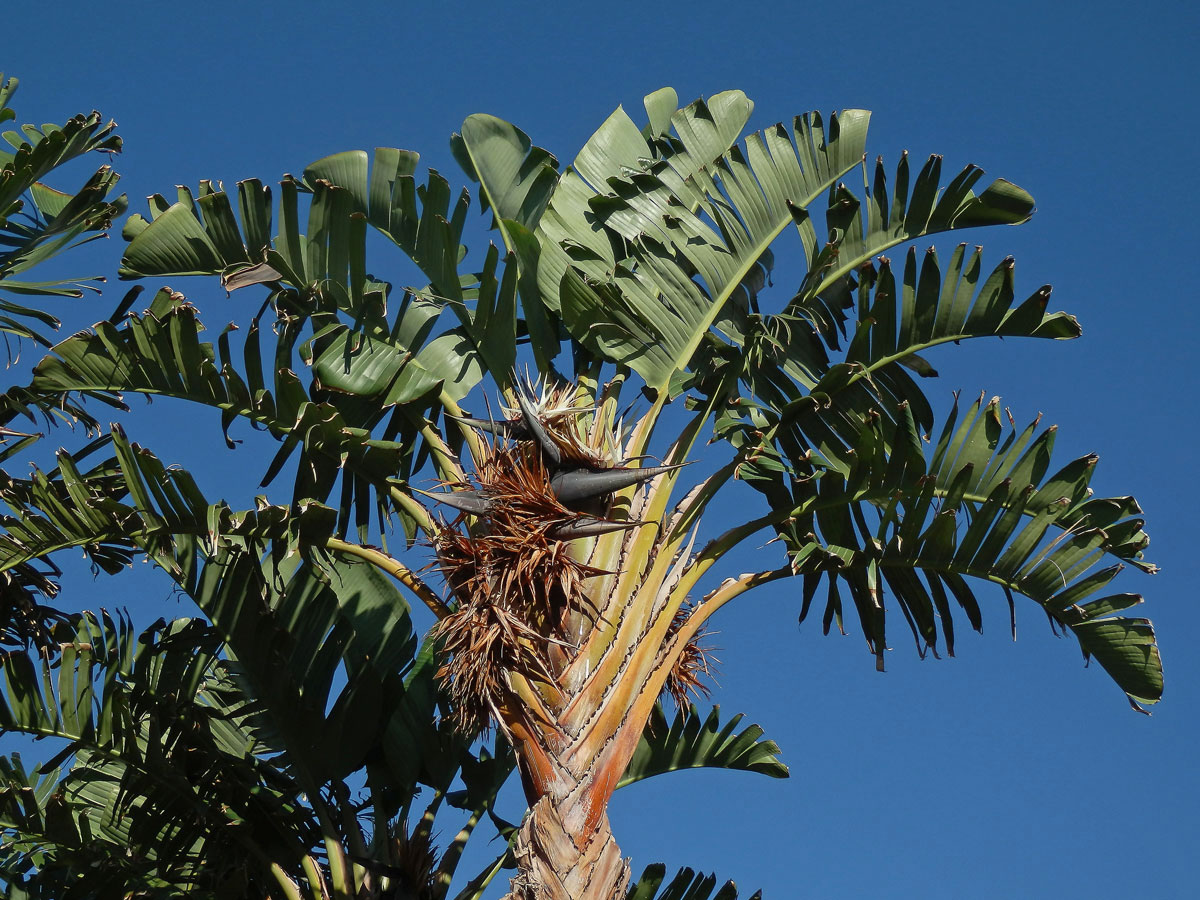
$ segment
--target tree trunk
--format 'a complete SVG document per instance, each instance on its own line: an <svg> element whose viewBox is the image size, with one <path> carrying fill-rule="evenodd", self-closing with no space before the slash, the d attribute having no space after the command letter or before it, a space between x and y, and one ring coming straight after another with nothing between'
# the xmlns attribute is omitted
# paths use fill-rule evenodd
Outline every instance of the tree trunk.
<svg viewBox="0 0 1200 900"><path fill-rule="evenodd" d="M586 793L578 787L571 794L557 801L548 795L539 799L526 816L514 846L519 872L512 880L510 892L504 900L624 900L630 877L629 863L623 858L612 834L607 815L601 812L597 820L584 809Z"/></svg>
<svg viewBox="0 0 1200 900"><path fill-rule="evenodd" d="M653 635L658 639L642 648L644 653L630 652L611 673L598 666L588 680L570 690L558 683L548 705L530 682L509 675L509 684L523 689L497 708L497 716L516 754L529 809L513 847L519 871L505 900L625 900L631 871L613 836L606 812L610 798L633 755L670 666L664 660L664 635Z"/></svg>

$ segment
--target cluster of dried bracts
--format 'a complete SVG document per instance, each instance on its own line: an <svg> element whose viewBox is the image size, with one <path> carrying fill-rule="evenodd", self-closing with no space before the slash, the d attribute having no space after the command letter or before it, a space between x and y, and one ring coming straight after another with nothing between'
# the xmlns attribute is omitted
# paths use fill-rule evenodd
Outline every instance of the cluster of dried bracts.
<svg viewBox="0 0 1200 900"><path fill-rule="evenodd" d="M629 505L614 503L614 493L645 483L680 466L632 466L620 464L620 437L600 424L593 408L575 406L573 388L567 387L530 396L517 389L515 406L504 419L459 419L487 436L472 482L444 485L451 490L430 495L461 514L439 530L434 542L440 568L452 596L454 612L438 625L444 661L440 675L448 685L458 725L469 734L485 729L509 701L512 677L537 684L542 694L557 694L559 676L572 660L603 603L588 594L588 581L608 572L588 564L588 539L641 526L657 527L628 517ZM685 670L667 686L679 703L698 690L697 674L707 671L708 659L695 647ZM567 698L546 696L551 709Z"/></svg>

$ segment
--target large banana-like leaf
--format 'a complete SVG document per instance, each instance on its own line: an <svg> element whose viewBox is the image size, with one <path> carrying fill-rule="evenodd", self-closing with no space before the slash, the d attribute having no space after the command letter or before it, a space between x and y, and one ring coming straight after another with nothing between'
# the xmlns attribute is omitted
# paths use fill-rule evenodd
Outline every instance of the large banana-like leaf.
<svg viewBox="0 0 1200 900"><path fill-rule="evenodd" d="M431 282L420 294L444 303L458 319L465 342L458 352L465 358L476 358L504 385L515 360L517 272L509 253L503 278L497 278L498 253L492 247L485 258L483 270L472 277L459 277L459 264L466 253L461 241L470 196L462 189L451 206L452 194L447 180L432 170L424 189L417 187L411 173L417 162L417 155L378 147L369 175L367 155L363 150L340 153L315 162L305 170L305 183L318 189L323 184L348 191L355 214L366 216L368 222L388 237L414 261ZM457 400L478 381L478 375L453 397Z"/></svg>
<svg viewBox="0 0 1200 900"><path fill-rule="evenodd" d="M126 684L132 676L139 679L140 689L157 696L182 691L181 697L189 697L198 691L211 666L218 643L200 622L181 621L167 625L158 622L136 640L128 618L83 613L55 628L58 652L33 654L18 650L6 651L0 661L4 676L4 692L0 699L0 729L121 748L135 740L137 734L128 732L130 695Z"/></svg>
<svg viewBox="0 0 1200 900"><path fill-rule="evenodd" d="M102 236L126 206L125 196L110 197L119 178L108 165L101 166L75 191L61 191L43 182L59 168L88 153L117 153L122 146L113 122L105 123L96 111L89 114L74 116L61 126L48 124L38 127L29 124L3 134L3 140L12 150L0 150L0 294L81 297L85 288L98 291L103 278L89 277L33 281L15 277L78 245ZM59 319L45 310L17 303L0 295L0 332L46 345L50 343L40 328L58 329ZM15 78L5 79L0 73L0 122L16 118L8 102L19 84ZM25 394L23 402L45 412L54 409L54 399Z"/></svg>
<svg viewBox="0 0 1200 900"><path fill-rule="evenodd" d="M544 303L553 309L560 309L559 286L566 271L573 266L566 245L586 247L596 258L615 263L614 251L597 218L595 207L600 196L609 194L610 179L624 180L651 168L688 198L688 208L694 209L698 198L687 187L689 177L712 164L735 142L749 118L753 105L741 91L729 91L676 111L677 100L673 91L665 88L644 99L651 125L640 130L621 107L616 110L587 142L560 181L538 226L540 246L538 281ZM677 135L668 133L673 125ZM667 162L654 166L666 156Z"/></svg>
<svg viewBox="0 0 1200 900"><path fill-rule="evenodd" d="M465 120L461 134L452 135L451 149L467 175L480 184L482 210L493 212L493 227L498 230L519 271L519 291L525 327L540 372L553 372L553 360L560 348L557 319L542 301L538 287L538 263L541 249L534 231L558 182L557 161L548 151L534 145L523 131L495 117L477 113Z"/></svg>
<svg viewBox="0 0 1200 900"><path fill-rule="evenodd" d="M68 622L70 618L51 604L59 594L58 579L60 572L55 564L45 558L19 563L0 573L0 645L16 647L51 647L55 643L51 632L54 626ZM85 549L96 568L114 571L126 566L129 556L127 547L111 544ZM23 434L9 429L0 439L0 462L39 441L42 436L38 434ZM109 462L104 462L82 475L84 479L101 488L112 483L112 470ZM107 446L107 439L101 436L72 453L72 461L81 465L87 457ZM19 491L29 491L40 478L36 472L32 479L11 479Z"/></svg>
<svg viewBox="0 0 1200 900"><path fill-rule="evenodd" d="M421 708L407 708L415 641L405 602L375 567L329 561L321 579L307 564L291 574L229 548L201 568L195 542L177 542L178 582L214 622L159 624L133 643L131 632L110 640L93 617L85 617L86 638L59 645L58 657L42 659L42 673L16 664L17 653L6 658L6 703L0 706L0 726L73 739L77 761L57 792L68 800L69 820L112 846L94 875L138 883L137 872L120 875L120 859L139 859L146 875L185 893L220 880L234 864L266 878L262 859L294 866L319 837L306 806L330 784L336 798L347 792L339 778L362 765L368 749L376 756L369 778L377 795L375 811L390 818L406 811L417 782L395 777L380 779L380 762L402 756L442 755L450 744L430 743L410 722L419 717L427 730L436 728ZM78 845L55 851L44 828L24 835L29 851L43 854L50 864L35 880L53 896L73 896L54 880L54 870L83 864ZM418 779L436 771L440 791L454 778L441 760L415 761L411 768ZM382 754L378 745L399 717L401 743ZM208 654L183 631L200 628L206 637ZM219 661L211 651L222 643L229 659ZM340 688L334 670L344 668L346 683ZM104 654L106 665L80 664Z"/></svg>
<svg viewBox="0 0 1200 900"><path fill-rule="evenodd" d="M309 572L282 594L277 594L288 581L264 574L258 555L268 551L282 558L289 547L321 540L333 522L313 505L293 516L285 509L265 507L246 514L233 514L222 504L207 504L184 471L165 468L155 457L116 436L114 442L131 503L124 503L91 489L64 463L62 485L44 478L29 486L10 486L5 499L19 515L0 539L4 567L63 548L119 539L142 549L178 580L223 632L240 666L268 664L256 693L267 695L266 686L274 686L273 722L295 729L283 748L307 764L312 779L321 784L322 765L351 771L393 713L402 718L401 734L415 734L412 713L399 708L384 716L379 705L402 694L397 680L403 670L404 647L412 640L405 607L387 610L398 601L395 587L372 568L361 564L346 571L335 559L321 562L331 587ZM326 728L324 695L339 664L354 678L333 705L333 725ZM198 544L216 559L198 573L193 562ZM308 667L299 675L276 663L283 658ZM371 728L350 726L360 720L375 723ZM307 644L293 654L297 641Z"/></svg>
<svg viewBox="0 0 1200 900"><path fill-rule="evenodd" d="M69 739L70 770L44 779L38 792L23 791L12 776L0 791L6 842L15 852L5 869L28 877L36 896L83 897L82 872L88 872L91 891L110 879L124 890L137 883L186 891L224 880L230 868L267 856L285 860L296 854L293 845L309 827L295 800L300 790L287 784L257 754L264 750L246 727L246 698L237 695L214 651L222 643L209 624L198 620L160 621L136 638L126 623L84 614L76 618L75 640L61 642L55 654L41 654L34 667L14 665L19 656L11 652L6 659L5 729Z"/></svg>
<svg viewBox="0 0 1200 900"><path fill-rule="evenodd" d="M709 104L698 101L671 117L679 142L688 148L688 164L680 174L672 165L673 155L645 167L616 156L602 143L593 154L637 173L602 170L608 183L595 178L591 194L570 205L589 225L593 238L580 244L578 221L566 250L570 265L545 270L542 283L557 273L563 282L563 317L573 335L594 351L630 364L655 389L666 389L672 375L688 365L704 334L714 325L725 303L756 268L775 236L793 221L788 204L803 208L862 159L867 116L853 111L833 120L827 138L819 116L798 118L794 123L799 156L781 125L774 132L772 151L781 155L775 172L777 220L770 220L771 209L761 211L758 232L746 238L756 245L751 249L732 232L723 237L704 218L721 223L717 204L726 203L708 173L728 155L749 114L749 103L741 95L719 95ZM616 321L604 315L618 293L625 301L624 319ZM554 230L556 223L548 211L543 224L549 240L563 240ZM600 307L587 300L585 286L602 291ZM577 269L581 276L567 289L568 269ZM715 195L700 202L710 189Z"/></svg>
<svg viewBox="0 0 1200 900"><path fill-rule="evenodd" d="M559 179L556 160L515 126L487 115L470 116L464 123L462 134L452 137L452 149L468 175L481 184L483 206L495 212L494 226L499 229L508 248L515 252L520 265L520 294L531 345L540 372L554 372L552 361L559 351L560 282L571 262L566 247L582 241L600 255L608 252L605 237L595 225L589 203L610 177L625 176L667 156L671 166L661 173L684 194L689 175L713 162L736 139L754 106L740 91L727 92L695 105L700 113L678 112L676 92L666 87L644 98L651 123L639 132L622 108L615 111L581 150L570 169ZM573 347L577 371L585 368L584 348L577 344ZM669 134L673 119L681 137Z"/></svg>
<svg viewBox="0 0 1200 900"><path fill-rule="evenodd" d="M738 731L743 714L737 714L722 725L720 718L720 707L715 705L705 718L693 707L680 712L669 725L660 705L656 707L629 765L618 783L620 787L666 772L690 768L709 767L756 772L778 778L788 778L788 768L778 759L779 747L771 740L762 740L763 731L758 725L751 725Z"/></svg>
<svg viewBox="0 0 1200 900"><path fill-rule="evenodd" d="M10 757L0 757L0 833L5 837L0 843L0 877L7 885L5 896L22 897L29 896L21 891L25 878L41 867L61 848L69 852L80 849L86 841L62 796L56 793L59 783L59 771L41 772L36 766L31 772L24 765L19 753Z"/></svg>
<svg viewBox="0 0 1200 900"><path fill-rule="evenodd" d="M222 841L232 837L228 823L240 814L259 820L253 840L264 846L272 833L293 834L279 796L267 788L248 794L237 786L272 776L254 754L263 750L246 726L245 699L233 700L216 654L222 638L199 618L156 623L137 636L126 620L84 613L55 631L61 641L52 653L7 652L4 659L5 691L0 707L0 725L4 730L67 739L74 764L54 793L53 827L22 834L22 839L37 848L67 824L78 833L117 845L112 851L117 859L141 844L138 856L154 858L156 852L176 867L210 835Z"/></svg>
<svg viewBox="0 0 1200 900"><path fill-rule="evenodd" d="M1085 653L1100 663L1135 704L1157 702L1162 690L1161 664L1148 620L1110 616L1142 601L1138 595L1117 594L1083 602L1113 580L1122 565L1096 569L1107 555L1154 573L1141 554L1148 543L1138 505L1131 497L1093 498L1088 488L1097 457L1078 458L1047 478L1056 429L1037 430L1037 421L1021 431L1003 425L998 397L986 403L980 398L960 419L957 408L949 418L928 461L911 416L900 411L898 433L885 438L881 418L862 430L848 475L826 470L819 478L794 484L796 504L780 533L788 545L794 569L805 576L802 618L808 613L820 580L828 581L823 628L842 621L844 606L838 582L845 584L871 650L882 664L886 641L883 589L889 588L913 632L919 651L936 650L939 626L949 654L954 650L954 621L949 597L953 597L974 627L981 628L981 609L966 578L986 580L1036 601L1056 624L1076 634Z"/></svg>
<svg viewBox="0 0 1200 900"><path fill-rule="evenodd" d="M860 215L859 202L842 185L832 192L828 214L829 244L822 250L807 208L863 159L868 114L852 110L831 118L827 129L818 114L796 118L790 131L781 125L750 137L743 148L731 143L707 164L690 172L682 188L674 177L671 155L631 172L607 174L607 188L599 188L587 199L586 228L562 229L571 266L562 267L562 314L573 335L593 351L633 366L654 389L666 389L673 375L688 366L709 328L722 325L723 310L761 263L773 240L790 224L798 226L809 263L809 274L785 314L810 318L827 339L850 295L850 275L872 256L906 240L952 228L1023 221L1033 209L1030 197L1002 180L977 195L970 190L982 172L970 166L939 192L940 158L931 158L909 191L907 160L902 159L891 198L883 178L877 174L867 215ZM673 117L677 133L702 121L710 131L724 119L704 104L694 104ZM543 232L551 234L558 194L543 219ZM543 292L551 269L543 268Z"/></svg>
<svg viewBox="0 0 1200 900"><path fill-rule="evenodd" d="M667 868L662 864L653 864L646 867L637 883L629 889L626 900L737 900L738 892L735 883L728 880L714 893L718 883L715 875L698 873L689 868L680 869L672 879L663 887ZM756 892L748 900L761 900L761 892Z"/></svg>
<svg viewBox="0 0 1200 900"><path fill-rule="evenodd" d="M94 889L109 885L109 878L103 870L117 868L126 887L146 887L141 876L128 862L127 847L116 848L105 839L103 820L94 825L88 810L66 798L60 771L26 770L19 753L10 757L0 757L0 869L4 897L20 900L79 897L77 889L85 871L92 875L89 887ZM61 864L68 858L71 865Z"/></svg>
<svg viewBox="0 0 1200 900"><path fill-rule="evenodd" d="M271 191L256 179L237 184L241 226L225 191L204 182L198 199L182 188L174 205L160 196L151 198L151 220L134 215L123 231L129 241L120 275L126 279L158 275L221 275L229 290L261 282L286 288L280 313L291 320L311 316L325 358L312 360L318 377L342 373L334 390L370 393L385 370L410 397L441 388L454 400L462 397L479 381L481 363L501 374L512 369L515 338L516 271L498 275L498 253L489 253L480 272L461 277L458 270L463 253L460 241L469 201L464 190L454 202L448 182L434 171L422 187L413 179L418 155L405 151L378 147L370 169L366 152L350 151L318 160L305 169L303 180L285 179L280 186L278 235L272 239ZM430 279L428 286L414 290L435 315L448 308L460 323L431 338L432 322L404 322L404 313L419 309L406 302L399 307L400 315L388 318L385 301L390 287L367 276L366 233L370 225L399 246ZM300 195L311 194L305 231L300 226ZM364 345L373 351L360 359ZM338 311L349 320L339 325ZM508 330L513 340L499 340Z"/></svg>
<svg viewBox="0 0 1200 900"><path fill-rule="evenodd" d="M666 87L644 98L651 123L640 132L622 108L615 111L579 152L572 167L559 179L555 157L532 143L525 132L490 115L473 115L464 122L462 133L452 138L452 148L463 169L481 185L483 208L494 210L494 226L500 231L507 247L516 253L521 265L520 293L531 344L541 372L553 371L551 361L558 352L559 285L571 262L565 245L582 242L605 255L607 238L595 227L590 202L611 177L623 177L667 156L671 165L661 173L683 193L688 179L696 170L712 164L738 136L754 105L739 91L726 92L678 113L676 92ZM680 138L669 134L674 119Z"/></svg>
<svg viewBox="0 0 1200 900"><path fill-rule="evenodd" d="M379 704L398 704L404 688L399 680L412 661L415 644L404 604L394 584L371 565L350 565L325 556L320 576L308 565L296 576L273 575L258 558L264 551L282 559L290 545L321 539L331 524L330 516L313 506L293 517L286 509L265 507L241 515L205 501L185 471L165 468L157 458L116 434L113 439L130 502L123 503L81 480L65 457L61 482L41 477L28 485L9 485L4 498L19 515L0 539L0 566L9 567L61 548L120 540L142 549L172 575L220 630L240 670L257 672L261 679L252 695L276 701L268 707L275 727L290 737L283 748L307 763L317 784L328 775L319 766L354 769L379 729L389 728L390 715L400 716L401 733L416 734L413 712L391 706L385 716ZM327 695L339 665L351 679L333 704L331 724L326 722ZM196 557L201 551L213 561L197 569ZM351 726L359 721L374 723L371 728Z"/></svg>
<svg viewBox="0 0 1200 900"><path fill-rule="evenodd" d="M0 535L0 572L69 547L85 547L94 561L118 567L127 562L135 547L174 576L181 572L176 545L177 536L197 536L205 542L211 554L223 547L265 547L270 543L281 556L294 549L320 549L336 527L336 511L313 502L294 508L261 504L253 510L235 511L223 502L209 503L186 470L167 466L151 452L129 442L118 428L111 436L120 478L109 480L87 479L66 452L59 454L59 467L53 478L35 471L33 479L17 481L0 472L0 496L14 514L3 518L4 534Z"/></svg>
<svg viewBox="0 0 1200 900"><path fill-rule="evenodd" d="M289 572L261 565L243 554L233 562L217 559L183 579L184 588L227 636L233 679L258 701L246 719L247 728L277 752L273 765L286 765L310 796L324 783L348 805L350 796L342 778L364 767L376 821L407 818L410 804L423 783L438 792L421 826L428 829L446 791L461 768L465 783L473 784L473 773L489 765L486 752L478 759L467 749L470 743L435 715L443 700L437 681L432 639L414 655L416 643L407 607L395 586L372 566L330 560L320 573L309 564ZM472 821L447 850L439 867L449 882L461 849L475 826ZM375 825L374 851L357 851L386 863L393 851L386 842L387 829ZM344 810L343 839L361 843L356 817ZM502 766L500 776L476 816L489 806L510 768ZM345 686L339 685L338 670L345 672Z"/></svg>
<svg viewBox="0 0 1200 900"><path fill-rule="evenodd" d="M52 566L48 573L39 573L32 566L45 555L68 546L81 548L95 569L112 574L130 564L134 544L119 532L118 513L104 526L104 517L88 507L92 500L117 498L124 493L120 472L115 459L105 460L86 471L81 466L92 451L109 446L108 438L102 438L72 454L63 449L58 452L59 467L47 473L35 468L28 478L14 478L6 472L0 472L0 498L15 515L3 518L3 526L9 533L1 540L8 540L11 553L0 568L15 573L17 580L47 596L53 596L58 590L48 576L58 574ZM35 517L27 522L23 517L31 511Z"/></svg>
<svg viewBox="0 0 1200 900"><path fill-rule="evenodd" d="M265 878L264 858L300 873L302 858L321 837L309 808L327 787L335 798L350 796L340 778L363 765L367 754L376 815L403 817L420 781L431 778L440 792L449 786L466 745L456 734L439 734L424 692L436 689L429 657L422 663L426 678L414 671L415 640L406 605L394 585L372 566L325 560L320 576L311 565L282 569L230 539L206 565L201 541L175 537L175 578L213 623L198 620L155 626L134 644L132 631L112 639L94 617L84 616L82 638L57 644L54 658L12 653L5 658L6 698L0 705L0 727L73 739L77 761L58 789L75 834L85 829L109 849L98 853L92 884L111 878L131 886L145 877L177 893L192 893L226 878L232 866L246 879ZM44 828L23 835L29 855L41 854L33 882L43 896L76 897L60 876L91 862L77 842L65 848L53 844ZM356 815L348 806L338 827L361 843ZM200 628L206 640L198 643L183 632ZM137 860L137 869L125 872L121 860ZM225 646L226 660L213 655L215 645Z"/></svg>
<svg viewBox="0 0 1200 900"><path fill-rule="evenodd" d="M1081 332L1073 315L1045 312L1051 289L1044 285L1024 300L1016 302L1013 259L1004 259L985 279L980 248L968 254L965 245L958 245L943 278L935 251L929 250L918 268L915 249L908 252L899 284L886 257L877 270L870 264L859 269L858 323L843 361L827 368L821 377L811 380L823 365L809 365L821 352L813 327L801 320L745 313L736 326L750 352L739 360L740 377L757 403L744 403L718 427L725 438L738 429L771 432L784 459L812 468L826 466L845 472L853 465L850 455L864 426L878 416L888 417L904 404L923 433L933 427L932 408L906 370L925 376L937 374L919 354L942 344L992 336L1070 339ZM796 365L805 347L809 352L805 365Z"/></svg>
<svg viewBox="0 0 1200 900"><path fill-rule="evenodd" d="M232 357L228 332L221 335L216 346L201 339L202 326L193 307L177 294L162 289L144 315L129 317L122 327L106 321L63 342L35 368L31 389L46 392L91 391L125 391L184 399L219 409L226 429L237 416L267 429L283 443L263 480L268 484L293 452L302 451L308 464L298 468L293 493L295 503L328 497L344 469L356 476L345 481L352 488L341 526L346 528L357 488L364 483L375 491L378 502L387 503L388 480L403 472L411 449L396 441L373 439L368 430L349 420L331 401L312 402L297 376L288 368L275 368L270 383L263 371L257 324L244 341L244 363L240 368ZM386 403L410 401L391 373L378 379L377 396ZM344 354L344 346L326 353Z"/></svg>
<svg viewBox="0 0 1200 900"><path fill-rule="evenodd" d="M122 391L167 396L207 405L219 410L225 430L239 416L272 433L282 444L263 477L263 485L270 483L293 455L302 454L306 463L296 468L292 499L298 505L327 500L340 483L339 531L344 534L354 525L362 535L377 508L384 514L399 513L409 533L428 517L411 518L410 511L420 506L400 494L400 487L421 464L425 446L419 437L424 402L411 394L425 374L406 379L403 356L371 344L352 349L335 335L320 351L305 352L317 358L311 367L327 374L326 359L351 360L354 377L340 383L336 372L307 391L286 360L264 368L258 321L253 322L243 342L241 364L236 360L228 328L214 344L200 340L203 329L195 310L181 295L163 289L143 316L131 315L122 326L106 321L61 343L35 369L31 390L47 395ZM418 341L426 314L417 308L402 321L414 328ZM383 420L382 435L376 439L370 432ZM226 430L226 443L234 445Z"/></svg>
<svg viewBox="0 0 1200 900"><path fill-rule="evenodd" d="M6 730L70 740L69 748L77 757L86 748L102 767L111 764L137 773L141 808L165 793L178 793L188 776L173 765L163 765L166 755L190 753L194 763L202 753L221 753L235 764L254 767L255 741L243 723L247 714L228 702L229 685L222 680L217 655L222 640L209 624L198 619L161 620L136 636L127 619L84 613L55 630L59 641L55 652L7 652L3 661L5 688L0 707L0 726ZM122 831L116 820L126 803L99 804L91 826L110 835ZM80 758L73 772L76 784L96 778L79 774L88 767ZM127 779L115 778L114 791Z"/></svg>
<svg viewBox="0 0 1200 900"><path fill-rule="evenodd" d="M277 571L251 554L230 552L213 557L202 569L187 571L180 584L225 638L233 672L260 706L248 724L269 745L286 754L289 764L302 770L301 784L320 785L343 777L361 766L365 752L373 745L403 693L403 675L412 662L416 645L406 605L395 586L373 566L330 561L320 574L307 564L293 572ZM343 689L333 693L339 668L348 677Z"/></svg>
<svg viewBox="0 0 1200 900"><path fill-rule="evenodd" d="M89 153L117 153L122 145L112 122L104 123L98 113L75 116L63 125L26 125L2 135L9 150L0 150L0 295L82 296L85 287L95 290L96 278L29 281L15 277L84 242L102 236L125 205L125 197L110 197L118 178L107 165L99 167L76 191L64 192L44 182L60 174L57 170ZM49 630L66 618L49 604L57 593L57 568L43 560L29 561L7 570L0 578L0 644L49 646ZM11 459L37 442L43 435L14 420L23 418L36 427L43 421L49 426L64 422L93 436L100 424L79 400L58 392L12 387L0 394L0 463ZM47 345L51 342L42 329L58 329L59 320L45 309L15 303L7 296L0 296L0 326L10 358L15 350L7 335ZM17 87L17 80L0 78L0 122L16 119L8 104ZM119 564L120 551L99 546L91 561L105 568ZM87 397L122 409L119 398L104 392L87 392ZM77 451L79 461L97 448L94 442ZM84 477L104 479L104 473L90 472Z"/></svg>
<svg viewBox="0 0 1200 900"><path fill-rule="evenodd" d="M846 362L862 364L867 371L894 361L906 363L924 376L933 371L912 357L935 346L971 338L993 336L1007 337L1074 338L1082 332L1075 318L1064 313L1046 313L1051 288L1046 284L1015 306L1014 261L1010 256L1001 262L985 280L982 276L981 247L968 254L966 244L960 244L951 257L946 276L942 277L936 250L929 248L918 270L915 247L908 250L899 286L887 258L881 260L879 271L862 270L864 287L874 286L874 300L867 306L867 290L860 291L859 324L846 355Z"/></svg>
<svg viewBox="0 0 1200 900"><path fill-rule="evenodd" d="M108 166L102 166L75 192L64 192L50 187L42 182L56 169L89 152L118 153L122 147L113 122L105 123L98 112L73 117L63 125L23 126L19 131L5 131L3 138L13 151L0 150L0 289L16 293L40 295L81 296L83 287L97 278L36 282L18 281L10 276L29 270L80 241L82 235L100 236L126 207L124 195L109 202L108 197L119 178ZM13 77L3 84L0 100L0 121L16 117L7 104L18 84ZM0 312L36 317L44 323L56 326L52 316L3 301ZM3 316L6 327L12 322Z"/></svg>
<svg viewBox="0 0 1200 900"><path fill-rule="evenodd" d="M461 133L451 136L451 147L456 159L470 177L481 185L481 205L484 212L490 209L494 216L494 225L504 237L506 246L513 250L513 242L508 230L508 223L515 222L527 230L535 229L558 181L557 160L547 151L534 145L524 132L507 122L486 114L475 114L466 119Z"/></svg>

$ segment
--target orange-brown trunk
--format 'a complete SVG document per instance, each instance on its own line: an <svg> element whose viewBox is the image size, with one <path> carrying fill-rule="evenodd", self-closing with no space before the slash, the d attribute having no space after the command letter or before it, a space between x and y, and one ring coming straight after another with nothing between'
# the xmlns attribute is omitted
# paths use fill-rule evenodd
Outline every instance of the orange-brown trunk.
<svg viewBox="0 0 1200 900"><path fill-rule="evenodd" d="M604 812L590 809L586 791L580 785L565 797L546 795L533 804L523 823L515 844L515 853L519 871L512 881L510 891L505 900L624 900L630 877L628 861L622 857Z"/></svg>
<svg viewBox="0 0 1200 900"><path fill-rule="evenodd" d="M517 755L523 783L530 806L514 847L519 871L505 900L624 900L631 872L614 839L606 813L608 802L631 758L646 722L641 710L618 717L620 727L596 748L594 733L585 727L574 737L560 724L533 723L526 711L505 725ZM588 719L599 715L606 705L603 701ZM604 698L613 701L613 693Z"/></svg>

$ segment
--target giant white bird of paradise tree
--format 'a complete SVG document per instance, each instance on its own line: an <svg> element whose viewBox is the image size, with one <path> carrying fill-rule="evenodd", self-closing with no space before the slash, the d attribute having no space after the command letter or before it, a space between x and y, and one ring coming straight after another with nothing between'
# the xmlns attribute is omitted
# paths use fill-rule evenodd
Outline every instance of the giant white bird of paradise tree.
<svg viewBox="0 0 1200 900"><path fill-rule="evenodd" d="M1124 563L1153 572L1134 499L1090 496L1095 457L1053 462L1054 428L1019 427L995 397L959 404L939 423L916 378L937 374L921 354L936 346L987 337L1076 338L1076 319L1048 309L1049 286L1019 295L1011 257L986 266L980 247L916 253L913 240L959 229L1024 223L1034 210L1029 193L969 165L943 184L940 156L917 166L866 161L867 112L811 113L742 138L753 105L735 91L682 107L667 88L646 97L647 125L615 111L565 169L512 124L478 114L451 142L500 240L474 259L462 247L471 199L434 171L418 180L416 153L385 148L334 154L281 181L277 198L258 180L150 198L151 215L127 222L123 278L219 275L227 291L267 291L252 320L205 343L195 306L164 288L146 311L67 339L37 368L30 390L46 396L144 394L188 399L272 433L280 445L263 482L293 471L292 498L241 509L204 498L189 477L113 430L113 462L84 473L65 456L58 472L5 493L18 515L0 543L8 569L71 545L97 555L145 552L199 601L212 651L194 677L254 746L254 765L270 770L273 747L292 787L224 803L240 822L277 820L276 837L241 855L240 881L289 897L445 896L463 844L515 764L529 807L503 856L457 895L476 897L506 861L516 864L512 900L652 898L664 876L653 870L635 887L607 820L608 799L621 783L681 765L724 765L782 774L773 745L689 709L708 664L702 636L712 615L754 588L793 579L801 619L818 605L826 632L854 616L880 668L897 608L920 653L954 650L956 620L980 628L985 606L974 585L1030 599L1110 674L1136 707L1159 700L1162 671L1149 622L1120 614L1141 598L1105 590ZM449 780L428 771L447 745L462 764L472 825L439 852L428 841L434 805L412 829L398 795L422 783L444 797ZM368 232L388 238L428 280L400 291L368 272ZM746 519L713 527L704 512L736 480L755 488L762 502ZM400 594L420 599L438 618L414 663ZM772 248L787 237L806 264L800 284L771 289ZM368 828L345 794L345 778L362 769L376 810ZM682 876L660 896L703 900L715 885ZM184 829L200 873L221 835ZM336 703L330 701L330 672L342 664L349 678ZM499 740L491 754L465 748L492 728ZM682 713L669 727L657 704L673 695ZM774 538L750 572L740 568L766 535Z"/></svg>

